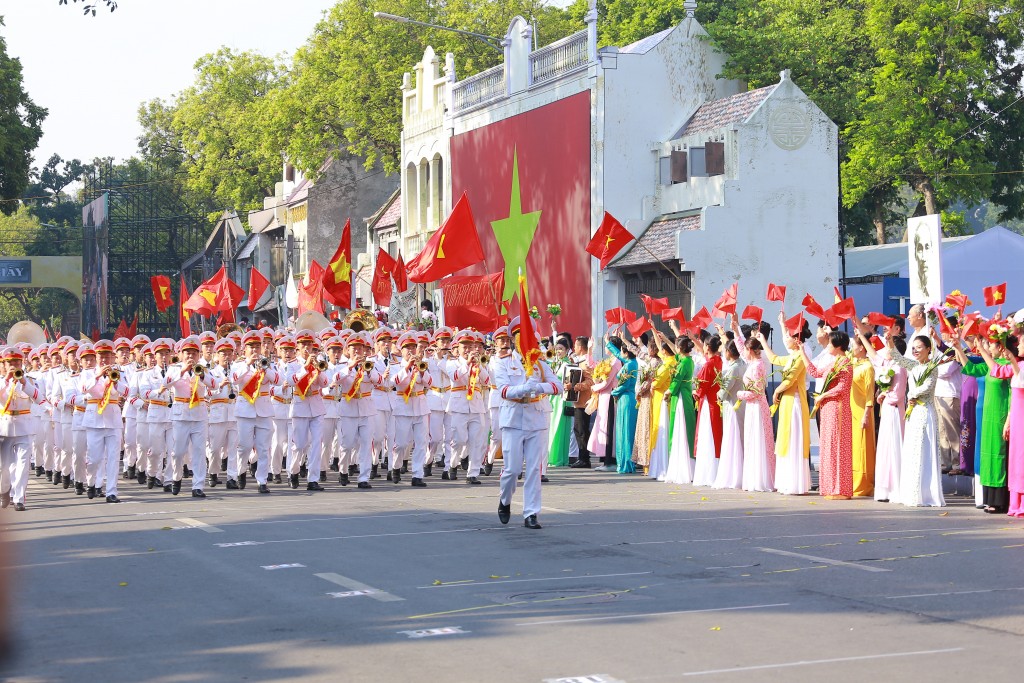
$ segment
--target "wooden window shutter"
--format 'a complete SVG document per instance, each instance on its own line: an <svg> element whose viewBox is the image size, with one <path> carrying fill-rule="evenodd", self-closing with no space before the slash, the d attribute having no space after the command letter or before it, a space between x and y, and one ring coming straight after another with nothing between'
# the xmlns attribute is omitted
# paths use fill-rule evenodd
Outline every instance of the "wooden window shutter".
<svg viewBox="0 0 1024 683"><path fill-rule="evenodd" d="M709 142L705 144L706 164L707 174L711 176L724 174L724 142Z"/></svg>
<svg viewBox="0 0 1024 683"><path fill-rule="evenodd" d="M672 150L671 155L671 180L673 184L678 183L684 183L688 181L687 156L687 152L679 150Z"/></svg>

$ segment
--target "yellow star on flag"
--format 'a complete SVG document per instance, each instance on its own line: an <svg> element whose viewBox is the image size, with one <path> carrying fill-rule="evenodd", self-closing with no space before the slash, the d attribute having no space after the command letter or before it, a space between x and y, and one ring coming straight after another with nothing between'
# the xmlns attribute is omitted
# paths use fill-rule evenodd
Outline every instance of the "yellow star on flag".
<svg viewBox="0 0 1024 683"><path fill-rule="evenodd" d="M350 277L351 268L347 260L343 254L339 259L339 260L330 264L330 268L334 274L334 283L337 284L348 280Z"/></svg>
<svg viewBox="0 0 1024 683"><path fill-rule="evenodd" d="M993 295L993 299L998 302L1001 301L1003 297L1002 292L997 290Z"/></svg>
<svg viewBox="0 0 1024 683"><path fill-rule="evenodd" d="M169 287L165 287L161 285L159 289L162 300L166 300L169 296Z"/></svg>
<svg viewBox="0 0 1024 683"><path fill-rule="evenodd" d="M215 305L216 301L216 293L208 289L202 289L199 293L202 298L208 302L211 306Z"/></svg>

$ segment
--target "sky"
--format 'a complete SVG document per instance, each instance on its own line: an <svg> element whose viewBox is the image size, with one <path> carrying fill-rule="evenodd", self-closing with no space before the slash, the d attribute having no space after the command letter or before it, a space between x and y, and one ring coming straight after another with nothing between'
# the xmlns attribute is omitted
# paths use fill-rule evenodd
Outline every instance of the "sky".
<svg viewBox="0 0 1024 683"><path fill-rule="evenodd" d="M34 154L38 168L54 153L87 161L98 156L112 156L118 160L133 156L140 131L136 118L138 105L155 97L169 98L190 85L194 78L193 65L198 58L223 46L267 54L292 53L305 42L325 10L334 4L334 0L118 0L118 9L112 13L100 8L96 17L83 16L81 5L60 6L57 0L0 0L0 14L5 20L0 32L6 41L9 56L21 58L25 90L36 103L50 111L43 125L44 136Z"/></svg>

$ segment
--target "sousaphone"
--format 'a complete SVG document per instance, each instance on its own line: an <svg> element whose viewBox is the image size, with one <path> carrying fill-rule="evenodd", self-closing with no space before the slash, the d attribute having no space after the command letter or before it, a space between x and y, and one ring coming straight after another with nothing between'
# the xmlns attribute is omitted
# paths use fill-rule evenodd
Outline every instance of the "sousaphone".
<svg viewBox="0 0 1024 683"><path fill-rule="evenodd" d="M41 326L34 322L26 320L15 323L10 329L7 336L7 344L12 345L19 343L27 343L34 347L40 346L46 342L45 334Z"/></svg>
<svg viewBox="0 0 1024 683"><path fill-rule="evenodd" d="M374 314L370 311L364 308L360 308L351 311L346 317L343 326L356 332L373 332L378 326L378 322Z"/></svg>

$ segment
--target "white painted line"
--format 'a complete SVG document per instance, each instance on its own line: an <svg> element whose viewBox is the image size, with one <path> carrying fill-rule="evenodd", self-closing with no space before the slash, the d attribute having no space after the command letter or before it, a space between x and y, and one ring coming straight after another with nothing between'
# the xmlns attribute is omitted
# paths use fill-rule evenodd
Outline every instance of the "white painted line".
<svg viewBox="0 0 1024 683"><path fill-rule="evenodd" d="M807 560L813 562L823 564L848 567L870 572L888 572L892 570L878 567L866 566L855 563L793 552L762 547L758 549L767 553Z"/></svg>
<svg viewBox="0 0 1024 683"><path fill-rule="evenodd" d="M422 513L409 513L353 516L340 516L296 519L266 520L235 522L224 523L224 526L237 526L254 525L277 524L294 524L312 522L327 522L374 519L383 519L428 516L434 516L442 513L434 512L424 512Z"/></svg>
<svg viewBox="0 0 1024 683"><path fill-rule="evenodd" d="M210 525L198 520L190 518L179 518L174 521L177 521L186 524L188 528L197 528L208 533L218 533L223 532L223 529Z"/></svg>
<svg viewBox="0 0 1024 683"><path fill-rule="evenodd" d="M335 573L320 573L314 575L320 578L353 591L365 591L365 595L375 600L383 602L403 601L405 599L377 589L351 578Z"/></svg>
<svg viewBox="0 0 1024 683"><path fill-rule="evenodd" d="M398 634L406 634L411 639L417 639L437 636L463 634L470 633L464 630L460 627L444 627L441 628L399 631Z"/></svg>
<svg viewBox="0 0 1024 683"><path fill-rule="evenodd" d="M648 541L628 542L628 545L638 545L686 543L724 542L796 539L825 537L856 536L860 537L873 535L899 533L944 532L955 531L959 533L969 533L977 531L990 532L989 528L979 527L951 530L947 527L941 528L897 530L849 532L810 533L806 534L752 537L747 536L700 539L676 539L657 541ZM622 545L622 541L610 544L602 544L601 548Z"/></svg>
<svg viewBox="0 0 1024 683"><path fill-rule="evenodd" d="M615 620L637 618L646 619L656 617L689 614L709 613L787 607L791 603L767 604L716 608L647 613L635 613L631 614L556 620L530 622L514 624L521 627L540 626Z"/></svg>
<svg viewBox="0 0 1024 683"><path fill-rule="evenodd" d="M547 511L555 513L574 515L579 515L583 513L552 507L542 506L541 510Z"/></svg>
<svg viewBox="0 0 1024 683"><path fill-rule="evenodd" d="M848 662L900 657L917 656L951 653L963 651L965 648L949 648L936 650L890 653L815 660L806 660L784 663L699 671L682 673L683 676L692 676L711 675L727 673L735 673L760 670Z"/></svg>
<svg viewBox="0 0 1024 683"><path fill-rule="evenodd" d="M291 563L287 564L283 564L262 566L263 569L268 570L275 570L293 568L303 568L306 566L300 563Z"/></svg>
<svg viewBox="0 0 1024 683"><path fill-rule="evenodd" d="M620 679L615 678L608 674L593 674L589 675L544 679L542 683L625 683Z"/></svg>
<svg viewBox="0 0 1024 683"><path fill-rule="evenodd" d="M739 565L725 566L721 566L705 567L705 570L718 570L738 568L750 568L760 566L760 563L753 563L755 564Z"/></svg>
<svg viewBox="0 0 1024 683"><path fill-rule="evenodd" d="M234 547L249 546L255 546L262 545L262 542L250 541L242 541L244 542L222 543L215 544L215 546L222 548Z"/></svg>
<svg viewBox="0 0 1024 683"><path fill-rule="evenodd" d="M482 581L478 581L459 583L446 583L438 585L429 585L416 587L421 589L451 588L469 586L491 585L513 583L567 580L583 581L587 579L632 576L646 575L654 573L650 571L644 572L618 573L611 574L565 576L541 578L503 580Z"/></svg>
<svg viewBox="0 0 1024 683"><path fill-rule="evenodd" d="M373 595L376 591L372 590L354 590L356 591L334 592L330 592L326 594L333 598L342 598Z"/></svg>
<svg viewBox="0 0 1024 683"><path fill-rule="evenodd" d="M1014 587L1010 588L1001 588L977 590L948 592L917 594L890 596L886 596L886 599L892 600L897 599L903 599L929 597L977 594L1010 591L1024 591L1024 587Z"/></svg>

